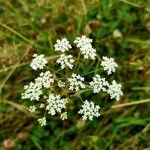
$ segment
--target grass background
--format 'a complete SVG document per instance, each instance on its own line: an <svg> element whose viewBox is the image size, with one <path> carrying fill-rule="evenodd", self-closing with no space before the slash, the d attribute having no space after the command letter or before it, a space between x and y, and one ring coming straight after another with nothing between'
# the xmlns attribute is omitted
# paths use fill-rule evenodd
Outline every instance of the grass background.
<svg viewBox="0 0 150 150"><path fill-rule="evenodd" d="M89 149L103 150L107 149L114 150L150 150L150 102L150 67L150 0L70 0L0 0L0 92L1 96L0 103L0 150L5 149L3 145L4 140L11 139L15 142L14 150L25 150L36 149L47 150L64 149L68 150L73 149ZM84 122L80 119L76 112L76 102L71 108L73 113L69 112L69 119L63 122L58 118L50 118L46 127L40 127L37 123L37 118L28 113L25 101L21 100L20 94L23 88L24 84L34 79L34 74L28 65L31 60L34 53L44 53L49 59L51 66L54 70L54 62L56 54L53 49L53 45L57 38L67 37L72 42L76 36L83 34L93 38L93 47L96 48L98 56L101 57L104 55L115 58L119 65L119 69L113 77L119 82L123 83L123 89L124 95L118 103L104 95L98 94L96 95L89 93L82 96L98 103L102 108L100 117L92 122L88 121ZM82 73L87 73L92 70L96 70L96 63L88 61L81 69ZM123 38L113 38L113 32L117 29L122 33Z"/></svg>

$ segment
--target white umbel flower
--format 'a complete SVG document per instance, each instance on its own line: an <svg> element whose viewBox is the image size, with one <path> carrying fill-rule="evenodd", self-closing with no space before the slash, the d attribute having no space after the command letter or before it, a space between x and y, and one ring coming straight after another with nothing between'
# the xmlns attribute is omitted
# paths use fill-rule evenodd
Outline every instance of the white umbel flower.
<svg viewBox="0 0 150 150"><path fill-rule="evenodd" d="M39 107L40 108L44 108L45 106L42 102Z"/></svg>
<svg viewBox="0 0 150 150"><path fill-rule="evenodd" d="M63 112L65 113L62 113L60 117L62 120L66 120L67 118L67 112Z"/></svg>
<svg viewBox="0 0 150 150"><path fill-rule="evenodd" d="M47 102L48 103L46 107L46 110L48 110L48 113L52 115L52 116L56 114L57 112L60 113L61 113L62 109L63 109L67 106L65 106L68 101L67 100L67 99L59 97L61 96L59 95L50 94L48 99Z"/></svg>
<svg viewBox="0 0 150 150"><path fill-rule="evenodd" d="M93 59L94 60L96 56L96 49L92 48L92 45L86 45L80 48L81 54L83 54L85 59Z"/></svg>
<svg viewBox="0 0 150 150"><path fill-rule="evenodd" d="M72 55L66 55L62 54L59 59L58 58L56 62L61 65L61 68L64 69L65 67L69 67L71 70L73 67L74 60Z"/></svg>
<svg viewBox="0 0 150 150"><path fill-rule="evenodd" d="M55 82L54 81L52 78L52 73L51 75L50 71L48 71L40 73L39 78L38 76L35 80L35 82L41 84L43 87L48 88L50 87L51 83Z"/></svg>
<svg viewBox="0 0 150 150"><path fill-rule="evenodd" d="M77 46L79 48L80 48L86 45L91 45L91 44L93 40L89 38L88 38L84 35L80 37L77 37L74 42Z"/></svg>
<svg viewBox="0 0 150 150"><path fill-rule="evenodd" d="M92 43L92 39L87 38L86 36L81 36L83 37L77 37L74 42L80 50L81 52L81 54L83 54L85 59L95 59L96 55L96 49L93 48L91 44Z"/></svg>
<svg viewBox="0 0 150 150"><path fill-rule="evenodd" d="M90 102L86 100L82 106L82 110L81 108L78 113L81 114L82 114L82 119L85 120L89 120L87 119L92 120L93 120L93 117L99 117L100 115L99 111L100 107L99 105L95 105L91 100Z"/></svg>
<svg viewBox="0 0 150 150"><path fill-rule="evenodd" d="M55 46L54 44L55 51L59 51L63 52L67 51L72 48L70 44L69 45L69 41L65 38L61 39L63 40L57 40Z"/></svg>
<svg viewBox="0 0 150 150"><path fill-rule="evenodd" d="M58 87L63 88L61 87L65 87L65 82L62 82L60 79L58 82Z"/></svg>
<svg viewBox="0 0 150 150"><path fill-rule="evenodd" d="M121 87L121 84L117 84L115 80L113 80L111 85L110 83L108 90L107 91L111 98L111 99L115 98L117 101L120 100L120 96L124 95L123 94L122 90L121 89L122 85Z"/></svg>
<svg viewBox="0 0 150 150"><path fill-rule="evenodd" d="M29 107L29 111L32 113L35 113L36 107L34 105Z"/></svg>
<svg viewBox="0 0 150 150"><path fill-rule="evenodd" d="M101 91L106 91L108 86L109 86L109 83L104 79L106 78L101 78L100 75L96 74L94 78L93 76L93 81L92 81L89 83L90 85L93 89L94 93L99 93Z"/></svg>
<svg viewBox="0 0 150 150"><path fill-rule="evenodd" d="M22 99L30 99L32 101L33 100L37 100L37 102L42 94L42 88L41 84L36 82L37 83L30 82L30 84L25 86L24 87L25 92L23 93L22 94Z"/></svg>
<svg viewBox="0 0 150 150"><path fill-rule="evenodd" d="M70 79L69 77L68 80L70 85L69 86L69 90L73 91L76 90L74 91L79 91L81 89L85 88L85 84L83 83L84 81L84 77L81 77L81 76L74 73L73 73Z"/></svg>
<svg viewBox="0 0 150 150"><path fill-rule="evenodd" d="M45 126L46 124L46 118L44 116L43 118L39 118L38 121L41 126Z"/></svg>
<svg viewBox="0 0 150 150"><path fill-rule="evenodd" d="M109 75L113 73L114 71L115 73L115 71L118 66L118 64L114 62L114 59L112 58L110 58L103 56L103 61L102 59L101 65L105 71L107 71L108 76Z"/></svg>
<svg viewBox="0 0 150 150"><path fill-rule="evenodd" d="M35 54L32 56L34 57L30 65L30 66L33 70L42 69L45 67L48 62L47 61L44 57L44 54L39 55Z"/></svg>

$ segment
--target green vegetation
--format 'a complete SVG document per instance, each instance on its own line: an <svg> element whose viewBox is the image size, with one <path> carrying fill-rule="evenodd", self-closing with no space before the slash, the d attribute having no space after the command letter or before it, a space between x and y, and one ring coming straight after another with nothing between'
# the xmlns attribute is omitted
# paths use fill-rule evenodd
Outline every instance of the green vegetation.
<svg viewBox="0 0 150 150"><path fill-rule="evenodd" d="M100 150L150 150L150 0L142 0L0 0L0 95L0 150L4 150L4 141L10 139L15 143L14 150L54 150L58 149L71 150L89 149ZM119 64L119 68L114 76L116 80L122 83L124 95L118 103L105 95L88 93L81 95L95 102L101 106L101 116L91 121L83 122L76 112L78 105L70 104L72 110L69 114L68 120L63 121L56 117L49 118L47 127L40 127L37 122L37 116L31 115L27 109L28 101L21 99L21 94L24 85L34 79L35 74L28 65L30 62L34 53L45 54L49 59L51 69L55 69L54 64L58 53L55 52L53 46L56 39L66 37L72 42L76 36L84 34L93 39L93 47L96 48L99 57L105 56L114 57L116 62ZM84 67L80 68L84 74L88 74L92 70L98 71L98 65L88 60ZM115 37L113 33L118 29L122 35ZM72 102L76 103L77 99Z"/></svg>

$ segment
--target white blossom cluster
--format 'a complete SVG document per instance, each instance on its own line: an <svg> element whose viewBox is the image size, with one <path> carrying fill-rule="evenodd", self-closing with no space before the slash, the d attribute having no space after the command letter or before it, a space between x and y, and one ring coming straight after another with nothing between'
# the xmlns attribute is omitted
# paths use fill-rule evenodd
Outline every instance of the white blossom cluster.
<svg viewBox="0 0 150 150"><path fill-rule="evenodd" d="M98 92L102 91L106 92L107 91L107 87L109 86L108 80L107 82L105 78L101 78L100 75L96 74L94 78L93 76L93 81L92 81L89 83L90 85L93 89L94 93L100 93Z"/></svg>
<svg viewBox="0 0 150 150"><path fill-rule="evenodd" d="M72 55L66 55L62 54L59 59L58 58L56 62L61 65L61 68L64 69L65 67L69 67L71 70L73 67L74 60Z"/></svg>
<svg viewBox="0 0 150 150"><path fill-rule="evenodd" d="M96 55L96 49L93 48L91 42L92 44L92 39L87 38L86 36L81 36L83 37L77 37L74 42L80 50L81 52L81 54L83 54L85 59L90 59L88 58L92 59L95 59Z"/></svg>
<svg viewBox="0 0 150 150"><path fill-rule="evenodd" d="M35 113L36 109L36 107L34 105L29 107L29 111L32 113Z"/></svg>
<svg viewBox="0 0 150 150"><path fill-rule="evenodd" d="M108 76L109 75L113 73L111 72L115 72L115 71L118 66L119 65L115 63L113 58L108 58L104 56L103 57L103 61L102 59L101 65L105 71L107 71Z"/></svg>
<svg viewBox="0 0 150 150"><path fill-rule="evenodd" d="M33 56L34 58L31 63L30 66L33 70L42 69L46 66L47 62L48 63L46 59L45 59L43 54L39 55L35 54Z"/></svg>
<svg viewBox="0 0 150 150"><path fill-rule="evenodd" d="M62 82L60 79L58 82L58 87L63 88L61 87L65 87L65 82Z"/></svg>
<svg viewBox="0 0 150 150"><path fill-rule="evenodd" d="M111 98L112 99L114 99L114 97L117 101L120 100L120 96L124 95L123 94L122 90L121 89L122 85L121 87L121 84L117 84L115 80L114 81L113 79L112 84L110 84L107 91Z"/></svg>
<svg viewBox="0 0 150 150"><path fill-rule="evenodd" d="M39 78L38 76L35 80L35 82L41 84L41 86L46 87L44 88L48 88L52 85L50 84L54 82L54 81L52 77L52 73L51 75L50 71L46 71L45 73L43 72L40 73Z"/></svg>
<svg viewBox="0 0 150 150"><path fill-rule="evenodd" d="M39 100L41 95L43 94L42 90L42 86L41 83L35 82L36 83L30 82L29 85L24 86L24 88L25 92L23 93L22 94L22 99L30 99L32 101L33 100L37 100L38 101Z"/></svg>
<svg viewBox="0 0 150 150"><path fill-rule="evenodd" d="M63 112L65 113L62 113L60 117L62 120L66 120L67 118L67 112Z"/></svg>
<svg viewBox="0 0 150 150"><path fill-rule="evenodd" d="M100 111L100 106L99 105L95 105L91 100L90 102L86 100L86 102L85 100L82 106L82 110L81 108L78 113L84 115L82 116L83 120L89 120L87 119L92 120L93 120L94 115L95 117L99 117L100 116L99 109Z"/></svg>
<svg viewBox="0 0 150 150"><path fill-rule="evenodd" d="M46 118L44 116L43 118L39 118L38 121L41 126L45 126L46 124Z"/></svg>
<svg viewBox="0 0 150 150"><path fill-rule="evenodd" d="M37 100L37 101L39 100L41 95L43 94L42 89L42 87L49 88L51 83L54 82L52 78L51 79L52 75L50 72L51 71L46 71L45 73L41 72L43 73L40 73L39 77L36 78L34 83L32 82L29 83L29 85L24 86L24 93L22 93L22 99L30 99L31 101L33 100Z"/></svg>
<svg viewBox="0 0 150 150"><path fill-rule="evenodd" d="M85 84L83 83L84 81L84 77L81 77L81 76L74 73L73 73L71 77L72 78L68 78L69 86L69 90L73 91L76 90L74 91L79 91L80 89L84 89L85 88Z"/></svg>
<svg viewBox="0 0 150 150"><path fill-rule="evenodd" d="M54 44L55 51L59 51L63 52L67 51L73 47L69 44L69 41L65 38L61 39L63 40L57 40L55 46Z"/></svg>
<svg viewBox="0 0 150 150"><path fill-rule="evenodd" d="M41 72L37 78L35 78L34 82L30 82L29 84L24 86L24 91L22 94L22 99L28 99L37 101L38 105L29 106L29 112L34 113L39 107L39 111L45 109L45 114L43 118L39 118L38 121L41 126L46 126L46 114L49 114L53 116L59 113L62 120L67 119L67 115L66 106L70 92L67 92L65 90L72 91L71 93L90 87L93 91L93 93L106 92L109 94L111 99L115 99L118 101L123 94L121 88L123 87L114 80L110 84L105 78L98 74L92 77L91 81L87 83L82 75L76 74L75 69L70 77L66 76L66 75L62 78L58 78L54 73L54 75L49 71ZM62 40L57 40L55 46L54 44L55 51L59 51L64 52L60 56L55 62L60 65L61 69L68 68L72 69L78 67L76 66L74 67L75 60L73 57L73 55L67 54L72 47L67 39L63 38ZM92 46L92 42L93 40L83 35L83 36L76 38L74 42L79 49L81 54L83 55L85 59L96 59L96 50ZM82 120L93 120L94 117L100 117L100 106L95 104L91 101L85 100L82 105L78 113L82 115ZM118 66L114 59L103 56L100 66L106 71L108 75L109 75L115 72ZM33 70L44 69L44 68L48 62L44 56L44 54L39 55L35 54L32 56L34 57L30 65ZM50 94L52 89L56 93L55 88L52 88L52 84L53 85L58 88L58 91L63 90L62 95ZM68 95L66 99L64 96L65 91ZM54 82L53 75L56 79L57 83ZM62 73L59 74L62 75Z"/></svg>
<svg viewBox="0 0 150 150"><path fill-rule="evenodd" d="M47 102L48 103L46 107L46 110L48 110L48 113L52 115L52 116L56 114L57 112L60 113L61 113L62 109L65 109L67 102L68 102L66 98L61 98L60 95L58 95L50 94L48 99Z"/></svg>

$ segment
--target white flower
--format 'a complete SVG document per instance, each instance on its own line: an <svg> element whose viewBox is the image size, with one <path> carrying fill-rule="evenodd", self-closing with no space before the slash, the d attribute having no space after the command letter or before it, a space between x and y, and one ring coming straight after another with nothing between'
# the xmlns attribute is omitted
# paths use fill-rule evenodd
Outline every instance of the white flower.
<svg viewBox="0 0 150 150"><path fill-rule="evenodd" d="M105 88L109 86L109 83L104 79L106 78L101 78L100 75L96 74L94 78L93 76L93 81L92 81L89 83L90 85L93 89L94 93L99 93L101 91L106 91L107 89Z"/></svg>
<svg viewBox="0 0 150 150"><path fill-rule="evenodd" d="M81 37L77 37L74 42L77 46L79 48L80 48L86 45L91 45L91 44L93 40L88 38L84 35Z"/></svg>
<svg viewBox="0 0 150 150"><path fill-rule="evenodd" d="M42 87L40 83L36 83L30 82L30 84L25 86L24 87L25 92L23 93L22 94L22 99L30 99L32 101L33 100L37 100L38 101L40 97L41 94L42 96Z"/></svg>
<svg viewBox="0 0 150 150"><path fill-rule="evenodd" d="M91 44L92 43L92 39L87 38L86 36L82 36L81 38L79 37L76 38L74 42L80 50L81 52L81 54L83 54L85 59L90 59L88 58L92 59L95 59L96 55L96 49L93 48Z"/></svg>
<svg viewBox="0 0 150 150"><path fill-rule="evenodd" d="M61 39L63 40L57 40L55 46L54 44L55 51L59 51L63 52L67 51L72 48L70 44L69 45L69 41L65 38Z"/></svg>
<svg viewBox="0 0 150 150"><path fill-rule="evenodd" d="M64 69L65 67L69 67L71 70L73 67L74 60L72 55L67 55L67 56L63 54L62 54L59 59L58 58L56 62L59 64L61 64L61 68Z"/></svg>
<svg viewBox="0 0 150 150"><path fill-rule="evenodd" d="M123 36L121 32L117 29L115 31L114 29L113 36L115 38L122 38Z"/></svg>
<svg viewBox="0 0 150 150"><path fill-rule="evenodd" d="M82 110L81 108L78 113L83 115L82 118L84 120L88 120L86 119L93 120L94 115L95 117L99 117L100 115L99 111L100 107L99 105L95 105L92 101L90 102L86 100L82 106Z"/></svg>
<svg viewBox="0 0 150 150"><path fill-rule="evenodd" d="M46 107L45 106L42 102L39 107L42 108Z"/></svg>
<svg viewBox="0 0 150 150"><path fill-rule="evenodd" d="M30 105L29 110L31 113L35 113L36 107L35 106L31 106Z"/></svg>
<svg viewBox="0 0 150 150"><path fill-rule="evenodd" d="M65 112L61 114L60 118L63 120L67 119L67 112Z"/></svg>
<svg viewBox="0 0 150 150"><path fill-rule="evenodd" d="M74 90L77 91L81 89L85 88L85 86L83 82L84 82L84 78L79 75L73 73L71 77L72 78L68 78L69 84L70 82L69 89L69 90L74 91Z"/></svg>
<svg viewBox="0 0 150 150"><path fill-rule="evenodd" d="M103 61L102 59L101 65L105 71L107 71L108 76L109 75L113 73L111 72L115 72L115 71L118 66L117 63L115 63L113 58L108 58L103 56Z"/></svg>
<svg viewBox="0 0 150 150"><path fill-rule="evenodd" d="M81 54L83 54L85 59L93 59L94 60L96 56L96 49L92 48L92 45L86 45L80 48Z"/></svg>
<svg viewBox="0 0 150 150"><path fill-rule="evenodd" d="M41 126L45 126L46 124L46 118L44 117L39 119L38 120L38 121Z"/></svg>
<svg viewBox="0 0 150 150"><path fill-rule="evenodd" d="M65 87L65 82L62 82L60 79L58 82L58 86L62 88L63 87Z"/></svg>
<svg viewBox="0 0 150 150"><path fill-rule="evenodd" d="M117 84L115 80L113 80L111 85L110 83L108 90L107 91L111 98L111 99L115 98L117 101L120 100L120 96L124 95L123 94L122 90L121 89L122 85L121 87L121 84Z"/></svg>
<svg viewBox="0 0 150 150"><path fill-rule="evenodd" d="M30 65L30 66L33 70L42 69L45 67L48 62L47 61L44 57L44 54L39 55L35 54L32 56L34 57Z"/></svg>
<svg viewBox="0 0 150 150"><path fill-rule="evenodd" d="M52 77L52 73L51 75L50 71L46 71L45 73L41 72L43 73L40 73L39 78L38 76L35 80L35 82L41 84L43 87L48 88L51 86L49 85L55 81L50 77Z"/></svg>
<svg viewBox="0 0 150 150"><path fill-rule="evenodd" d="M48 99L47 102L48 103L46 107L46 110L48 110L48 113L52 115L52 116L56 114L57 112L60 113L61 113L62 109L63 109L67 106L65 106L68 101L66 100L68 99L62 98L61 99L60 95L56 95L56 97L54 94L50 94Z"/></svg>

